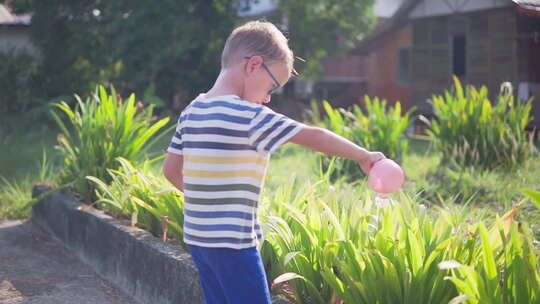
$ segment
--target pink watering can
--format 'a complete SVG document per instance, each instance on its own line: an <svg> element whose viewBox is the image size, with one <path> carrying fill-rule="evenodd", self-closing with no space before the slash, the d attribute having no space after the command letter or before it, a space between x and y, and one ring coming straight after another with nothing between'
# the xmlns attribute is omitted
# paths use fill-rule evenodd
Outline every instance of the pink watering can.
<svg viewBox="0 0 540 304"><path fill-rule="evenodd" d="M387 194L395 192L400 189L404 181L404 173L400 166L395 162L390 159L382 159L374 163L370 171L368 177L368 186L374 191L381 194Z"/></svg>

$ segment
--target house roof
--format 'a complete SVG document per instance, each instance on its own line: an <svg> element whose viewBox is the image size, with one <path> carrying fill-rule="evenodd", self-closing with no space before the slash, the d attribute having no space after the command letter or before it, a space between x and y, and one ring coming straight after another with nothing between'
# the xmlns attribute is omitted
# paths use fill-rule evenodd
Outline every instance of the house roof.
<svg viewBox="0 0 540 304"><path fill-rule="evenodd" d="M30 26L31 16L30 14L21 15L17 15L13 14L7 6L0 4L0 25L17 26Z"/></svg>
<svg viewBox="0 0 540 304"><path fill-rule="evenodd" d="M401 7L396 12L392 17L385 20L377 27L373 33L361 41L351 53L356 54L362 54L368 52L374 42L392 32L404 26L409 22L408 17L411 12L416 6L422 2L422 0L405 0ZM518 6L518 9L522 12L538 15L540 14L540 0L508 0Z"/></svg>
<svg viewBox="0 0 540 304"><path fill-rule="evenodd" d="M540 11L540 0L511 0L515 3L521 7L527 9Z"/></svg>
<svg viewBox="0 0 540 304"><path fill-rule="evenodd" d="M540 14L540 0L512 0L518 7L519 11L526 14L539 16Z"/></svg>

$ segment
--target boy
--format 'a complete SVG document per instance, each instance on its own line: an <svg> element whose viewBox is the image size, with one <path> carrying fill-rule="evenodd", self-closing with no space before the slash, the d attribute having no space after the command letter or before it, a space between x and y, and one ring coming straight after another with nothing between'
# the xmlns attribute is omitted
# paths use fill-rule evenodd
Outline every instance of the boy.
<svg viewBox="0 0 540 304"><path fill-rule="evenodd" d="M285 84L293 72L293 55L283 34L272 23L255 21L236 28L228 38L222 54L221 71L213 87L207 92L198 96L181 113L176 131L168 148L163 170L165 177L180 190L184 192L184 240L197 267L206 303L253 304L270 303L269 289L258 249L262 234L257 215L258 202L270 154L277 148L287 142L295 143L329 155L344 157L356 161L364 172L368 171L374 162L385 157L381 152L370 152L325 129L305 125L273 111L262 104L270 103L270 94Z"/></svg>

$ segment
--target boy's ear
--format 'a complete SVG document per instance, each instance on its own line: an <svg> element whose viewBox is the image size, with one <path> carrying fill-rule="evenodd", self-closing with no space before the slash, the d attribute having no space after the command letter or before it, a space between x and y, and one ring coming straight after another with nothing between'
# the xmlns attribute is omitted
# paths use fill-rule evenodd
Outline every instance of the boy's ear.
<svg viewBox="0 0 540 304"><path fill-rule="evenodd" d="M248 59L246 59L247 62L245 66L245 72L249 74L250 74L257 69L260 68L263 62L263 58L262 57L257 55L258 56L253 56Z"/></svg>

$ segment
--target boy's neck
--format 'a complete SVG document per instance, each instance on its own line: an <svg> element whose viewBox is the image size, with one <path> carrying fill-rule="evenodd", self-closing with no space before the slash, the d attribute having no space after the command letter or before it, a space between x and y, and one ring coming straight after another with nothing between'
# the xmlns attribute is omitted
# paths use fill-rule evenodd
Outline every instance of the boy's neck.
<svg viewBox="0 0 540 304"><path fill-rule="evenodd" d="M228 70L221 70L221 71L212 88L205 93L205 98L210 98L219 96L230 95L234 95L238 96L242 99L243 91L242 84L241 84L234 80L240 79L234 75L236 71Z"/></svg>

